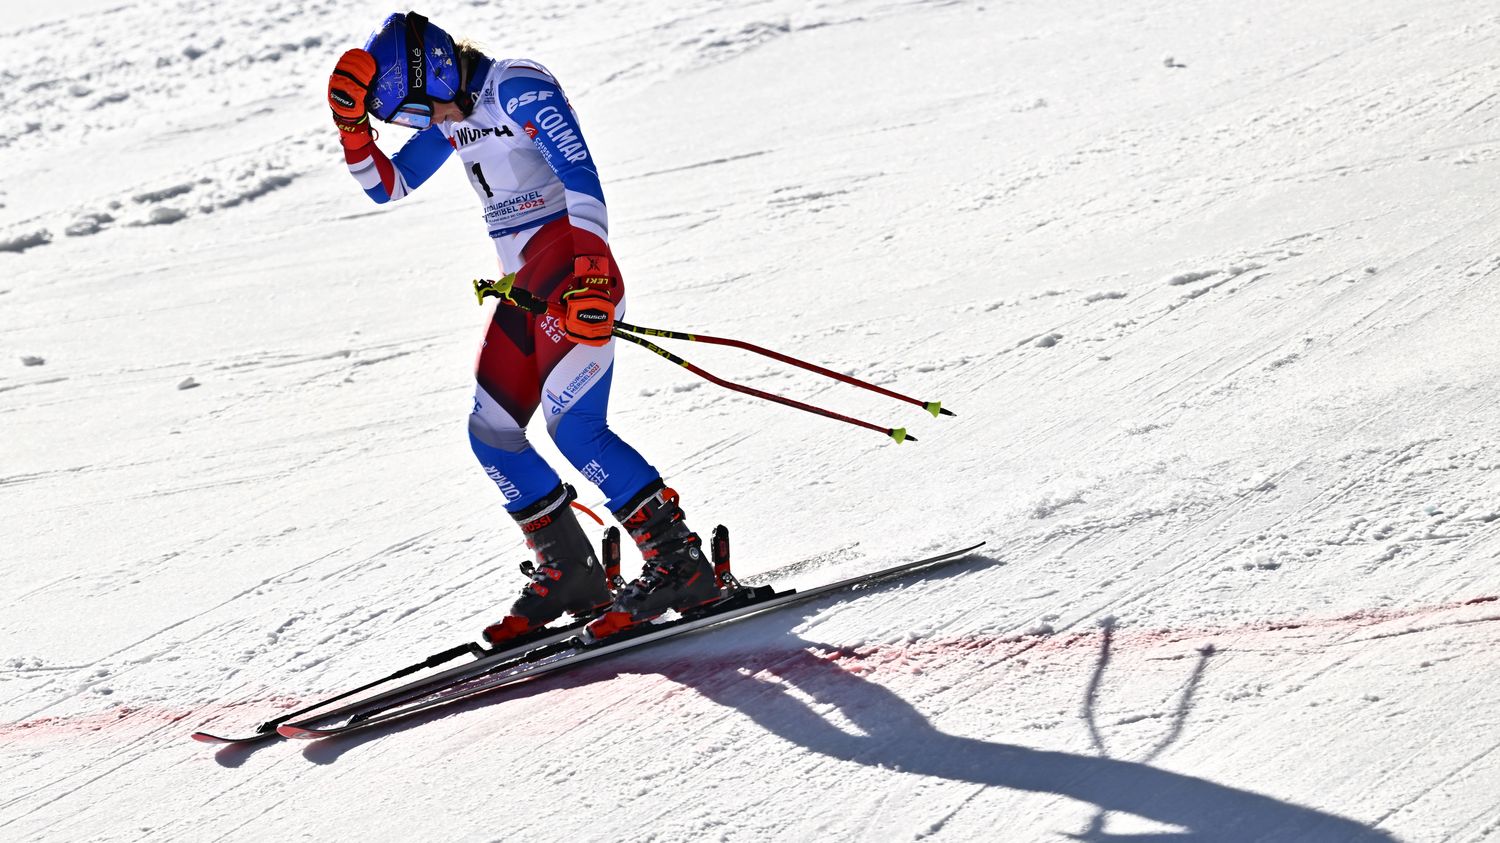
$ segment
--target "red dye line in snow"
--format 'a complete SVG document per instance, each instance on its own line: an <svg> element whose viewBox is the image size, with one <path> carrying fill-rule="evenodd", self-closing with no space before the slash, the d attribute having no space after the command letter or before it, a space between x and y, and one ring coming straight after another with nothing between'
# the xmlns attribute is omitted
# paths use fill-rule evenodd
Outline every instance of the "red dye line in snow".
<svg viewBox="0 0 1500 843"><path fill-rule="evenodd" d="M1112 648L1118 652L1141 651L1181 644L1197 645L1195 649L1230 649L1249 640L1300 640L1315 632L1349 635L1366 629L1373 633L1366 640L1377 640L1446 627L1500 621L1500 614L1475 614L1466 608L1500 603L1500 596L1484 596L1462 601L1402 610L1364 610L1332 618L1260 622L1221 628L1135 629L1123 624L1112 629ZM1063 634L983 635L905 643L875 643L835 648L816 655L819 659L841 663L849 669L911 671L928 661L944 662L973 653L987 653L991 661L1044 658L1056 655L1094 657L1104 629L1100 628ZM174 740L185 725L197 726L230 714L260 716L303 704L299 699L282 696L231 703L218 703L189 710L123 705L112 709L73 716L46 717L0 726L0 745L23 740L86 736L91 733L142 734L169 727ZM755 671L809 652L802 646L766 650L716 650L687 657L678 656L661 665L660 673L669 678L687 672L699 675L737 669ZM1409 625L1381 631L1374 628L1404 622Z"/></svg>
<svg viewBox="0 0 1500 843"><path fill-rule="evenodd" d="M173 736L178 739L181 725L189 718L205 720L228 714L237 714L243 718L246 709L262 715L268 707L291 708L299 702L283 695L271 698L231 703L217 703L193 709L170 709L154 705L144 706L124 704L103 711L67 716L46 717L0 725L0 748L9 743L29 739L78 738L94 733L125 734L144 734L169 726L174 727Z"/></svg>
<svg viewBox="0 0 1500 843"><path fill-rule="evenodd" d="M1336 617L1291 621L1254 622L1237 626L1166 629L1113 626L1111 648L1118 653L1140 652L1176 645L1190 645L1197 651L1225 650L1251 643L1309 639L1315 633L1341 635L1345 639L1324 642L1318 646L1352 643L1347 636L1367 629L1369 636L1351 641L1384 639L1431 630L1500 620L1500 614L1475 614L1466 608L1500 602L1500 597L1486 596L1450 603L1400 610L1364 610ZM850 660L879 668L917 666L927 659L938 661L964 651L1002 651L997 660L1044 658L1060 654L1094 658L1105 631L1103 626L1094 629L1063 634L1034 634L999 637L978 636L952 640L916 642L905 646L876 645L838 649L826 657L838 661Z"/></svg>

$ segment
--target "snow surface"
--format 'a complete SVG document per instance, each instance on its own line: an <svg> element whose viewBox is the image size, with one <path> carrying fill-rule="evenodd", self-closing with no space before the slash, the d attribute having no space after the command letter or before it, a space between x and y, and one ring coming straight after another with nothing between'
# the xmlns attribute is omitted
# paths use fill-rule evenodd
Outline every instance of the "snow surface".
<svg viewBox="0 0 1500 843"><path fill-rule="evenodd" d="M462 173L448 168L408 201L374 208L343 168L321 93L332 61L390 9L367 1L56 0L7 10L0 39L0 691L0 839L13 840L345 839L1478 841L1500 839L1500 455L1495 376L1500 304L1500 13L1479 0L1038 2L619 0L434 2L421 10L503 55L537 57L561 75L599 158L636 323L746 338L954 408L945 419L729 349L677 348L715 374L908 428L922 441L906 445L719 389L635 349L619 350L614 422L679 488L697 529L731 525L740 571L808 585L983 538L985 554L937 574L679 641L388 730L342 741L213 751L186 737L203 725L237 733L273 712L470 638L508 604L525 550L466 446L470 368L484 321L467 284L495 267Z"/></svg>

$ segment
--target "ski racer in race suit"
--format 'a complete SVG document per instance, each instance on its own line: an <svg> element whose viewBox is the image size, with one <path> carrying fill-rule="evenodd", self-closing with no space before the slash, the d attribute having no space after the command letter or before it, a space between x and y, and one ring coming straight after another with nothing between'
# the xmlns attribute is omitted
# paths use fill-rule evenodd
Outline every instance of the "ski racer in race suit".
<svg viewBox="0 0 1500 843"><path fill-rule="evenodd" d="M493 313L477 365L477 385L468 427L473 451L536 554L536 564L522 567L531 577L505 618L483 631L489 643L515 642L565 613L594 619L589 632L602 636L671 610L697 605L718 596L713 571L697 535L686 526L676 493L665 486L658 471L608 426L607 411L615 351L610 325L625 306L624 286L609 247L606 205L595 162L573 109L554 76L534 61L490 58L414 13L389 15L362 48L345 51L331 74L328 95L349 171L377 204L399 200L425 182L446 160L456 156L481 204L484 222L503 269L516 274L515 285L550 303L543 317L502 303ZM558 449L581 474L599 487L647 560L642 576L612 596L602 566L570 506L576 494L529 444L525 428L539 406ZM418 130L390 157L376 144L369 117Z"/></svg>

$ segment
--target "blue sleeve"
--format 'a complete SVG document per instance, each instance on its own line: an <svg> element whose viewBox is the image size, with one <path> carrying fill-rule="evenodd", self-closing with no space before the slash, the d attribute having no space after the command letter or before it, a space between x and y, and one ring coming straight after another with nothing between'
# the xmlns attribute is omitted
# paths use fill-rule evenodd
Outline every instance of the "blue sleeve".
<svg viewBox="0 0 1500 843"><path fill-rule="evenodd" d="M454 150L437 126L429 126L408 139L398 151L387 161L377 147L370 145L374 160L369 163L378 179L361 179L367 194L376 202L383 203L399 199L425 182L443 163Z"/></svg>
<svg viewBox="0 0 1500 843"><path fill-rule="evenodd" d="M509 116L529 135L568 193L569 214L575 227L606 237L607 225L605 219L603 190L593 159L574 114L559 86L540 72L524 69L501 82L497 91L500 102Z"/></svg>

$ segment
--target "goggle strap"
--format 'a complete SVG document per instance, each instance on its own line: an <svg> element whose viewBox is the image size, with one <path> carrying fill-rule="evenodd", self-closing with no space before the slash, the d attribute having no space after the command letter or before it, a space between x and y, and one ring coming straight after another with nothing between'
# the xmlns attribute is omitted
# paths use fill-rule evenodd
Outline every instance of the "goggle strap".
<svg viewBox="0 0 1500 843"><path fill-rule="evenodd" d="M424 37L428 19L412 10L406 14L407 36L407 69L408 73L407 98L419 93L424 100L428 97L425 87L425 68L426 54Z"/></svg>

